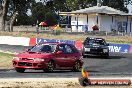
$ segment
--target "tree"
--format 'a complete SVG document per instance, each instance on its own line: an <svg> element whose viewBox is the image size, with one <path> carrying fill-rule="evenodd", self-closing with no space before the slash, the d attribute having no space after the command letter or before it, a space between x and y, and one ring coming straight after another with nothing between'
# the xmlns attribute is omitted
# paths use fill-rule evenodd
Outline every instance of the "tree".
<svg viewBox="0 0 132 88"><path fill-rule="evenodd" d="M132 0L124 0L124 4L127 6L129 4L131 4L132 6Z"/></svg>
<svg viewBox="0 0 132 88"><path fill-rule="evenodd" d="M88 8L88 7L96 5L97 1L95 0L66 0L66 4L67 4L69 10L72 11L81 9Z"/></svg>
<svg viewBox="0 0 132 88"><path fill-rule="evenodd" d="M0 6L1 10L0 8L1 12L1 30L4 31L5 31L5 22L6 18L9 5L9 0L1 0L0 2Z"/></svg>
<svg viewBox="0 0 132 88"><path fill-rule="evenodd" d="M126 6L125 8L125 4L124 0L104 0L102 4L102 5L111 7L125 12L128 13L128 10Z"/></svg>
<svg viewBox="0 0 132 88"><path fill-rule="evenodd" d="M57 17L57 15L55 13L51 12L47 12L46 15L46 24L47 22L48 26L52 26L58 23L57 20L58 22Z"/></svg>
<svg viewBox="0 0 132 88"><path fill-rule="evenodd" d="M25 14L27 11L29 9L31 0L11 0L10 2L12 3L10 4L13 9L12 8L12 13L10 17L9 24L10 22L10 27L9 31L13 31L13 25L17 16L17 15L21 14Z"/></svg>
<svg viewBox="0 0 132 88"><path fill-rule="evenodd" d="M66 0L66 3L70 11L75 11L75 10L87 8L92 6L96 6L97 4L97 0ZM125 12L128 12L128 10L125 6L125 5L132 4L132 0L101 0L103 1L102 4L102 5L111 7Z"/></svg>
<svg viewBox="0 0 132 88"><path fill-rule="evenodd" d="M31 24L36 24L38 20L40 23L41 21L45 21L45 15L49 10L50 9L45 7L47 6L45 5L41 2L36 3L35 1L33 4L32 2L32 10L31 8L32 16L31 14L32 18L32 22L34 22Z"/></svg>
<svg viewBox="0 0 132 88"><path fill-rule="evenodd" d="M2 27L1 25L1 30L5 31L5 28L6 20L7 22L10 26L8 30L9 31L13 31L13 25L16 18L17 14L23 12L24 10L28 10L24 8L28 6L26 5L29 5L29 2L32 0L1 0L0 2L1 6L0 4L1 8L0 6L2 12L1 15L2 24L1 22Z"/></svg>
<svg viewBox="0 0 132 88"><path fill-rule="evenodd" d="M59 11L56 5L56 8L55 6L55 2L51 1L46 1L48 2L44 1L46 2L36 2L38 3L34 2L32 5L32 10L31 8L32 14L32 20L33 24L36 24L38 20L39 23L43 21L45 21L48 25L49 26L53 26L51 25L57 24L57 18L58 20L57 16L58 18L57 14L58 16L57 12Z"/></svg>

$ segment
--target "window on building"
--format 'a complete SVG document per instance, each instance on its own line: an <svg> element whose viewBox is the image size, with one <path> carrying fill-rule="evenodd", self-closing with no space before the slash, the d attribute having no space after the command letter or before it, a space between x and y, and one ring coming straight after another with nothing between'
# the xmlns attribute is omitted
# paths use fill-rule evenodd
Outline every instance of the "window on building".
<svg viewBox="0 0 132 88"><path fill-rule="evenodd" d="M125 32L127 27L125 26L127 26L127 22L118 22L117 27L118 25L118 31L121 32Z"/></svg>

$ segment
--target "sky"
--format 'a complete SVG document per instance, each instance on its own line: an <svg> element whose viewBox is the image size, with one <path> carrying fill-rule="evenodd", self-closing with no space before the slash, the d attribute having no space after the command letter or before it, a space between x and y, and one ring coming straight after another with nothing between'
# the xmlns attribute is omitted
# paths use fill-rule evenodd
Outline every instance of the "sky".
<svg viewBox="0 0 132 88"><path fill-rule="evenodd" d="M132 5L129 4L127 7L129 11L129 14L132 14Z"/></svg>

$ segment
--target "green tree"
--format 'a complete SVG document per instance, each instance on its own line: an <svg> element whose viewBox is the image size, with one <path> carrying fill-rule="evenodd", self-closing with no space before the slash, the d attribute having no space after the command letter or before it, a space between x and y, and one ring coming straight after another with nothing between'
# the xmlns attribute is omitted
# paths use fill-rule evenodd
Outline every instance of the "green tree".
<svg viewBox="0 0 132 88"><path fill-rule="evenodd" d="M32 16L32 21L33 23L31 24L36 24L38 20L40 23L41 21L45 21L45 15L49 10L50 9L45 7L47 6L45 5L41 2L36 3L35 1L32 5L32 10L31 8Z"/></svg>
<svg viewBox="0 0 132 88"><path fill-rule="evenodd" d="M125 8L125 1L123 0L104 0L102 4L102 5L111 7L125 12L128 13L128 10L126 6Z"/></svg>
<svg viewBox="0 0 132 88"><path fill-rule="evenodd" d="M67 4L69 10L72 11L81 9L88 8L88 7L96 5L97 1L95 0L66 0L66 4Z"/></svg>
<svg viewBox="0 0 132 88"><path fill-rule="evenodd" d="M52 26L58 23L57 17L56 13L51 12L47 12L46 15L46 24L47 22L48 26Z"/></svg>
<svg viewBox="0 0 132 88"><path fill-rule="evenodd" d="M58 17L57 19L58 16L57 15L58 10L55 6L54 2L53 1L49 1L45 2L46 1L42 2L36 2L38 3L34 2L32 5L32 10L31 8L32 14L32 18L33 22L32 20L33 24L36 24L38 20L39 23L43 21L45 21L48 25L49 26L53 26L51 25L57 24Z"/></svg>
<svg viewBox="0 0 132 88"><path fill-rule="evenodd" d="M1 30L4 31L5 31L5 22L7 15L9 4L10 0L0 0L0 16L1 20L0 18L1 22L0 20L1 24Z"/></svg>
<svg viewBox="0 0 132 88"><path fill-rule="evenodd" d="M1 16L2 24L1 22L2 27L1 25L1 30L5 31L5 26L8 26L6 24L6 20L8 25L9 25L8 30L9 31L13 31L13 25L17 16L18 15L22 13L22 12L26 12L27 10L27 6L28 8L29 2L32 0L0 0Z"/></svg>
<svg viewBox="0 0 132 88"><path fill-rule="evenodd" d="M66 0L66 4L67 4L69 10L72 11L80 9L88 8L89 7L98 5L97 4L97 0ZM128 10L125 6L125 5L132 4L132 0L101 0L103 1L102 4L102 5L111 7L125 12L128 12Z"/></svg>

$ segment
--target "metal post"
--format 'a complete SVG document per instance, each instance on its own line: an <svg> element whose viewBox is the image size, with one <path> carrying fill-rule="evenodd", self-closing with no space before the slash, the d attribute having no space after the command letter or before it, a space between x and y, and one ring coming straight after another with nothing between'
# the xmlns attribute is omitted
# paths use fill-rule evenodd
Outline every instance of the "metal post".
<svg viewBox="0 0 132 88"><path fill-rule="evenodd" d="M128 26L128 17L127 15L127 19L126 28L126 32L127 34Z"/></svg>
<svg viewBox="0 0 132 88"><path fill-rule="evenodd" d="M77 16L77 33L78 31L78 14Z"/></svg>

